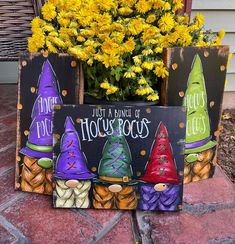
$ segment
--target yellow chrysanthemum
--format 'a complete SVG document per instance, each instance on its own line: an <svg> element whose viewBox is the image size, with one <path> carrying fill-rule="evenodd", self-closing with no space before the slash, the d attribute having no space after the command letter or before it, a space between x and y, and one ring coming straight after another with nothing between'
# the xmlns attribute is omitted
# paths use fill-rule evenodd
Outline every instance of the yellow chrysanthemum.
<svg viewBox="0 0 235 244"><path fill-rule="evenodd" d="M140 56L134 56L133 58L135 65L140 65L142 61L141 60Z"/></svg>
<svg viewBox="0 0 235 244"><path fill-rule="evenodd" d="M137 35L141 33L144 29L144 23L143 19L139 18L135 19L134 19L130 22L129 27L130 28L128 28L131 34L133 35Z"/></svg>
<svg viewBox="0 0 235 244"><path fill-rule="evenodd" d="M138 80L138 84L140 85L144 85L148 83L147 82L146 79L142 77L142 78Z"/></svg>
<svg viewBox="0 0 235 244"><path fill-rule="evenodd" d="M118 52L119 45L111 40L112 39L107 39L106 42L105 40L101 46L101 48L104 53L111 54L117 54Z"/></svg>
<svg viewBox="0 0 235 244"><path fill-rule="evenodd" d="M159 27L162 32L167 32L171 31L174 26L175 22L174 21L173 15L169 13L167 13L163 15L159 21Z"/></svg>
<svg viewBox="0 0 235 244"><path fill-rule="evenodd" d="M147 96L147 100L150 101L155 101L159 100L159 97L157 93L153 93L155 94L151 94Z"/></svg>
<svg viewBox="0 0 235 244"><path fill-rule="evenodd" d="M110 88L110 84L106 81L105 81L101 83L100 86L101 88L105 89L109 89Z"/></svg>
<svg viewBox="0 0 235 244"><path fill-rule="evenodd" d="M135 48L135 42L133 37L129 37L131 38L127 38L129 39L124 43L122 47L123 47L125 52L131 53Z"/></svg>
<svg viewBox="0 0 235 244"><path fill-rule="evenodd" d="M194 22L199 28L203 27L204 23L204 15L200 13L198 13L194 18Z"/></svg>
<svg viewBox="0 0 235 244"><path fill-rule="evenodd" d="M173 0L174 8L173 6L173 11L176 11L182 9L184 5L182 0Z"/></svg>
<svg viewBox="0 0 235 244"><path fill-rule="evenodd" d="M154 72L156 75L157 76L162 78L166 78L169 74L169 73L164 65L162 61L158 61L156 66Z"/></svg>
<svg viewBox="0 0 235 244"><path fill-rule="evenodd" d="M136 73L140 73L144 70L139 66L131 66L131 70Z"/></svg>
<svg viewBox="0 0 235 244"><path fill-rule="evenodd" d="M45 20L49 21L53 20L56 16L57 15L56 10L55 4L54 6L52 3L48 2L44 4L41 10L43 17Z"/></svg>
<svg viewBox="0 0 235 244"><path fill-rule="evenodd" d="M107 95L114 94L115 93L119 90L118 87L114 86L111 86L107 89L106 94Z"/></svg>
<svg viewBox="0 0 235 244"><path fill-rule="evenodd" d="M136 76L135 72L132 71L128 71L124 73L124 77L127 78L135 78Z"/></svg>
<svg viewBox="0 0 235 244"><path fill-rule="evenodd" d="M32 31L36 30L37 28L41 28L45 23L45 21L44 21L38 17L35 17L32 21L31 23Z"/></svg>
<svg viewBox="0 0 235 244"><path fill-rule="evenodd" d="M146 22L148 23L152 23L156 20L156 16L153 14L151 14L147 17Z"/></svg>
<svg viewBox="0 0 235 244"><path fill-rule="evenodd" d="M222 39L224 38L225 34L225 33L224 29L221 29L218 34L219 38Z"/></svg>
<svg viewBox="0 0 235 244"><path fill-rule="evenodd" d="M143 64L141 66L143 69L152 70L154 66L153 62L150 62L147 61L143 62Z"/></svg>
<svg viewBox="0 0 235 244"><path fill-rule="evenodd" d="M118 9L118 13L121 15L126 16L130 15L133 11L131 8L127 7L122 7Z"/></svg>
<svg viewBox="0 0 235 244"><path fill-rule="evenodd" d="M136 4L135 6L137 11L142 14L146 13L147 12L151 9L151 5L150 1L143 0L139 0Z"/></svg>
<svg viewBox="0 0 235 244"><path fill-rule="evenodd" d="M187 26L181 25L177 25L175 29L175 33L177 34L176 38L178 39L177 42L182 46L189 46L192 42L192 38L191 34L190 34L188 29Z"/></svg>

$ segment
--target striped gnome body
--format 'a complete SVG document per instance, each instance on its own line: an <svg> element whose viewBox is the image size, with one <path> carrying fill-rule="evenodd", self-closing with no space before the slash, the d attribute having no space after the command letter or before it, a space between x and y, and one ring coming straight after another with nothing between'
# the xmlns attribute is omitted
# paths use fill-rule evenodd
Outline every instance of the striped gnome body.
<svg viewBox="0 0 235 244"><path fill-rule="evenodd" d="M59 94L59 89L54 71L49 61L44 62L39 80L37 93L37 97L34 104L31 116L32 120L28 137L28 140L25 147L19 151L24 155L23 164L21 175L21 190L24 191L41 193L48 194L52 194L52 153L53 149L52 144L52 113L54 104L62 104L62 100Z"/></svg>
<svg viewBox="0 0 235 244"><path fill-rule="evenodd" d="M180 200L180 181L178 176L176 167L171 146L168 135L167 129L165 125L161 122L158 127L153 145L151 151L149 161L146 166L146 171L144 176L140 178L139 190L140 198L138 204L138 209L145 210L177 211Z"/></svg>
<svg viewBox="0 0 235 244"><path fill-rule="evenodd" d="M131 164L132 160L130 150L127 142L117 119L115 119L113 127L114 127L114 131L112 135L109 135L104 147L98 170L98 178L94 179L95 184L93 190L93 207L101 209L136 209L137 205L136 182L132 179L133 175Z"/></svg>
<svg viewBox="0 0 235 244"><path fill-rule="evenodd" d="M54 203L55 207L66 208L90 208L89 192L91 187L91 179L96 176L88 170L87 165L87 161L85 156L81 149L80 141L77 132L74 127L73 123L70 117L67 117L65 124L65 131L62 137L60 147L60 153L56 161L54 177L55 181L54 199Z"/></svg>
<svg viewBox="0 0 235 244"><path fill-rule="evenodd" d="M209 178L212 174L214 170L214 165L213 161L215 154L216 141L212 140L210 125L210 121L208 112L207 101L207 94L206 90L202 64L198 53L194 58L191 71L189 76L187 88L183 102L183 105L187 107L187 121L186 132L185 155L184 183L187 183Z"/></svg>

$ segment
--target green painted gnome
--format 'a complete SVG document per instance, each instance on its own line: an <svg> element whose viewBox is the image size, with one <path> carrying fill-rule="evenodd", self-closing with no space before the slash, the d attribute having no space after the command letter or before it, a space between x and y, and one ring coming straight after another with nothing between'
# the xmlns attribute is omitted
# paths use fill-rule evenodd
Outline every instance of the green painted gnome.
<svg viewBox="0 0 235 244"><path fill-rule="evenodd" d="M132 179L133 175L132 169L131 165L132 161L130 150L127 142L120 126L117 118L113 125L114 130L113 134L109 136L104 146L101 159L99 164L98 173L98 178L94 179L93 200L93 204L94 208L101 209L136 209L137 203L136 184L137 182Z"/></svg>
<svg viewBox="0 0 235 244"><path fill-rule="evenodd" d="M197 181L202 179L206 179L210 177L210 173L213 167L212 161L214 156L215 152L216 141L212 141L212 137L210 134L210 121L208 113L207 104L207 96L204 78L202 65L201 60L198 54L196 54L193 61L191 71L189 76L187 90L184 98L183 105L187 107L187 120L186 133L185 156L184 183L188 183L193 181Z"/></svg>

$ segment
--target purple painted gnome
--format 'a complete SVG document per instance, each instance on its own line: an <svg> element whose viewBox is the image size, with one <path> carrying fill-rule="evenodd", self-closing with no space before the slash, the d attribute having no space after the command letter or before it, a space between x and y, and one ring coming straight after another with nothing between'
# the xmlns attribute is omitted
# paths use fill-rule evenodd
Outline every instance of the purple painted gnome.
<svg viewBox="0 0 235 244"><path fill-rule="evenodd" d="M173 155L171 145L170 143L166 126L161 122L158 127L154 142L152 148L149 161L146 166L146 171L144 176L140 178L141 182L139 186L140 199L138 203L138 209L145 210L175 211L177 210L177 207L180 201L180 180L179 180Z"/></svg>
<svg viewBox="0 0 235 244"><path fill-rule="evenodd" d="M43 65L38 84L37 97L34 104L31 116L32 120L29 133L28 140L25 147L19 151L24 155L24 162L22 170L22 174L21 187L22 191L35 192L39 193L52 194L52 149L53 151L52 141L53 137L52 132L52 113L54 104L62 104L61 98L59 94L59 88L57 82L56 76L50 63L47 59Z"/></svg>
<svg viewBox="0 0 235 244"><path fill-rule="evenodd" d="M65 124L65 131L62 137L60 147L60 153L57 160L53 175L55 179L56 185L54 193L55 203L55 207L68 208L89 208L90 204L89 195L89 191L91 187L91 179L96 176L87 168L87 162L86 158L84 154L81 150L80 140L71 118L67 116Z"/></svg>

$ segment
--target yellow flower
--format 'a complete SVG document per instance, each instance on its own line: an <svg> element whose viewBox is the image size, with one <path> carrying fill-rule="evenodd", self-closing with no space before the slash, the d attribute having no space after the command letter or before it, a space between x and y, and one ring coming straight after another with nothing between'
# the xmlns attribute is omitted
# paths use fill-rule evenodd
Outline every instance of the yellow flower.
<svg viewBox="0 0 235 244"><path fill-rule="evenodd" d="M163 48L161 47L156 47L154 50L155 53L162 53L163 52Z"/></svg>
<svg viewBox="0 0 235 244"><path fill-rule="evenodd" d="M143 19L139 18L135 19L133 19L130 23L128 27L129 30L132 35L136 35L140 34L143 30L144 28L144 24Z"/></svg>
<svg viewBox="0 0 235 244"><path fill-rule="evenodd" d="M89 57L81 47L77 46L73 47L72 47L68 49L69 54L73 55L74 56L80 60L85 61L89 59Z"/></svg>
<svg viewBox="0 0 235 244"><path fill-rule="evenodd" d="M100 59L101 61L105 66L107 68L116 66L120 64L120 59L119 55L113 55L115 54L107 55L109 54L105 54L101 55ZM96 56L95 57L96 59Z"/></svg>
<svg viewBox="0 0 235 244"><path fill-rule="evenodd" d="M148 70L152 70L154 66L153 62L148 62L147 61L143 62L144 63L140 66L143 68Z"/></svg>
<svg viewBox="0 0 235 244"><path fill-rule="evenodd" d="M48 40L46 40L46 45L48 49L49 52L54 53L58 53L58 49Z"/></svg>
<svg viewBox="0 0 235 244"><path fill-rule="evenodd" d="M81 36L77 36L77 41L80 42L84 42L86 39L85 38Z"/></svg>
<svg viewBox="0 0 235 244"><path fill-rule="evenodd" d="M105 40L101 46L101 48L104 53L111 54L116 54L118 53L118 49L119 45L111 40L112 39L107 39L106 42Z"/></svg>
<svg viewBox="0 0 235 244"><path fill-rule="evenodd" d="M149 39L156 37L156 36L159 32L159 29L157 27L153 26L152 27L146 28L143 33L142 36L142 38L143 42L144 42Z"/></svg>
<svg viewBox="0 0 235 244"><path fill-rule="evenodd" d="M122 7L118 9L118 13L121 15L126 16L130 15L133 11L131 8L127 7Z"/></svg>
<svg viewBox="0 0 235 244"><path fill-rule="evenodd" d="M107 26L111 24L112 18L110 14L108 13L103 13L105 14L100 14L96 16L96 20L98 24L98 26L102 27Z"/></svg>
<svg viewBox="0 0 235 244"><path fill-rule="evenodd" d="M154 72L156 75L157 76L162 78L166 78L169 74L169 73L164 65L162 61L159 61L155 63L157 64L154 71Z"/></svg>
<svg viewBox="0 0 235 244"><path fill-rule="evenodd" d="M146 22L148 23L152 23L156 20L156 16L153 14L151 14L147 17Z"/></svg>
<svg viewBox="0 0 235 244"><path fill-rule="evenodd" d="M143 55L147 56L151 54L153 54L153 50L151 49L144 49L142 52Z"/></svg>
<svg viewBox="0 0 235 244"><path fill-rule="evenodd" d="M131 66L131 70L136 73L141 73L143 70L141 67L137 66Z"/></svg>
<svg viewBox="0 0 235 244"><path fill-rule="evenodd" d="M175 22L174 21L173 15L169 13L167 13L163 15L159 21L159 27L162 32L167 32L171 31L174 26Z"/></svg>
<svg viewBox="0 0 235 244"><path fill-rule="evenodd" d="M173 11L176 11L182 9L184 5L182 0L173 0L174 8L173 6Z"/></svg>
<svg viewBox="0 0 235 244"><path fill-rule="evenodd" d="M163 8L163 7L165 3L163 0L151 0L152 4L153 4L153 8L158 10Z"/></svg>
<svg viewBox="0 0 235 244"><path fill-rule="evenodd" d="M49 21L53 20L56 16L57 15L56 12L56 8L52 3L48 2L44 4L41 10L42 12L43 18L48 21Z"/></svg>
<svg viewBox="0 0 235 244"><path fill-rule="evenodd" d="M105 81L101 83L100 86L101 88L105 89L109 89L110 87L110 83L109 85L108 81Z"/></svg>
<svg viewBox="0 0 235 244"><path fill-rule="evenodd" d="M198 13L194 18L194 22L199 28L203 27L204 23L204 18L203 14Z"/></svg>
<svg viewBox="0 0 235 244"><path fill-rule="evenodd" d="M142 78L138 80L138 84L140 85L144 85L148 83L147 82L146 79L142 77Z"/></svg>
<svg viewBox="0 0 235 244"><path fill-rule="evenodd" d="M140 65L141 64L141 60L140 56L134 56L133 58L135 65Z"/></svg>
<svg viewBox="0 0 235 244"><path fill-rule="evenodd" d="M37 28L41 28L45 23L43 20L38 17L36 17L32 20L31 24L32 28L32 31L36 30Z"/></svg>
<svg viewBox="0 0 235 244"><path fill-rule="evenodd" d="M119 1L121 5L122 6L126 6L131 8L136 2L138 0L119 0Z"/></svg>
<svg viewBox="0 0 235 244"><path fill-rule="evenodd" d="M132 71L128 71L124 73L124 77L127 78L135 78L136 76L136 74Z"/></svg>
<svg viewBox="0 0 235 244"><path fill-rule="evenodd" d="M176 39L177 37L178 39L177 43L183 46L189 46L192 42L192 38L191 34L190 34L188 29L187 26L181 25L177 25L175 29L175 33L177 33Z"/></svg>
<svg viewBox="0 0 235 244"><path fill-rule="evenodd" d="M143 88L138 88L135 92L137 95L142 96L146 94L145 89Z"/></svg>
<svg viewBox="0 0 235 244"><path fill-rule="evenodd" d="M136 9L138 12L143 14L147 12L151 9L151 5L150 1L143 0L139 0L137 4L135 5Z"/></svg>
<svg viewBox="0 0 235 244"><path fill-rule="evenodd" d="M170 10L171 8L171 7L170 3L166 2L163 6L163 10L166 11Z"/></svg>
<svg viewBox="0 0 235 244"><path fill-rule="evenodd" d="M51 25L47 24L42 27L43 31L51 32L54 31L54 27Z"/></svg>
<svg viewBox="0 0 235 244"><path fill-rule="evenodd" d="M38 48L35 44L33 37L29 37L28 40L28 51L31 52L38 52Z"/></svg>
<svg viewBox="0 0 235 244"><path fill-rule="evenodd" d="M152 101L160 100L159 99L159 97L157 93L153 93L155 94L151 94L147 96L147 100Z"/></svg>
<svg viewBox="0 0 235 244"><path fill-rule="evenodd" d="M224 29L221 29L218 34L219 38L222 39L224 38L225 34L225 33Z"/></svg>
<svg viewBox="0 0 235 244"><path fill-rule="evenodd" d="M109 11L113 6L114 8L114 1L112 0L104 0L106 1L101 0L97 0L96 2L99 7L103 10Z"/></svg>
<svg viewBox="0 0 235 244"><path fill-rule="evenodd" d="M135 48L135 41L133 37L129 37L127 41L123 44L124 51L128 53L131 53Z"/></svg>
<svg viewBox="0 0 235 244"><path fill-rule="evenodd" d="M118 87L114 86L111 86L107 89L106 94L107 95L114 94L115 93L119 90Z"/></svg>

